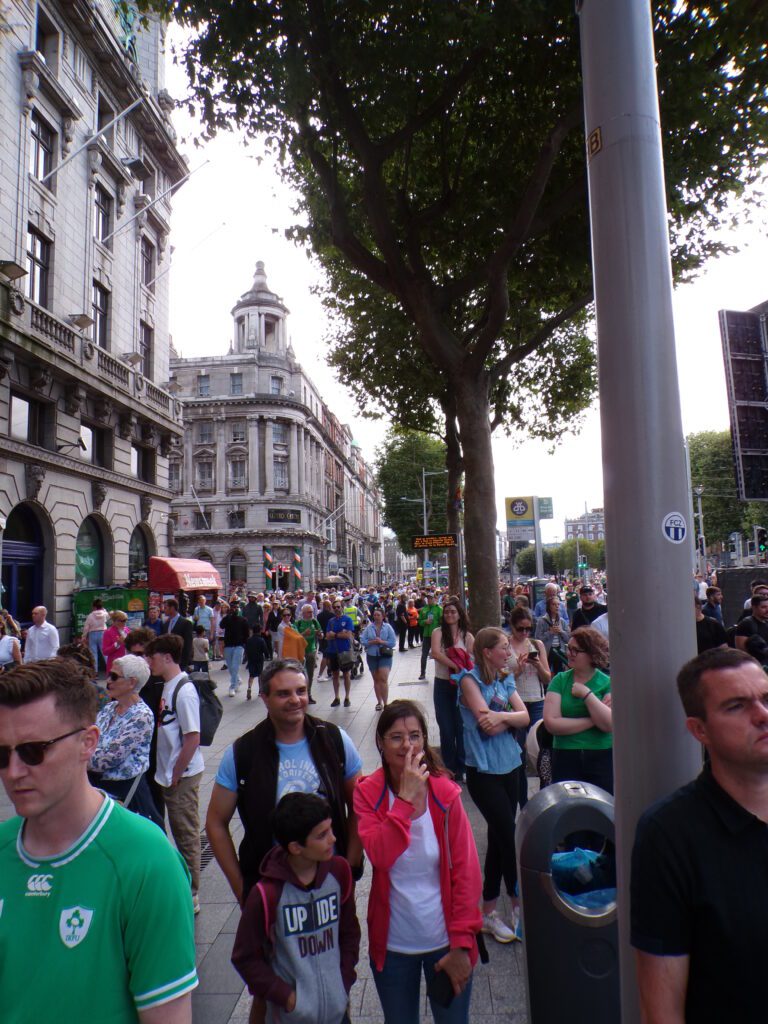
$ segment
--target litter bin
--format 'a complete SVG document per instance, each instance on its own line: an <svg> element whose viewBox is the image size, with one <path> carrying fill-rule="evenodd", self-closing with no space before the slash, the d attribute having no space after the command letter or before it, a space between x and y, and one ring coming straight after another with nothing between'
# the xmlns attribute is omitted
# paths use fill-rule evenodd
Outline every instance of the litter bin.
<svg viewBox="0 0 768 1024"><path fill-rule="evenodd" d="M550 785L530 799L517 822L516 837L529 1014L530 1024L549 1024L560 1019L575 1024L613 1024L620 1019L618 932L615 893L615 843L613 798L599 787L579 782L563 782ZM573 845L567 837L584 837L586 833L596 833L606 841L601 854L591 850L562 850ZM563 880L571 876L576 884L570 885Z"/></svg>

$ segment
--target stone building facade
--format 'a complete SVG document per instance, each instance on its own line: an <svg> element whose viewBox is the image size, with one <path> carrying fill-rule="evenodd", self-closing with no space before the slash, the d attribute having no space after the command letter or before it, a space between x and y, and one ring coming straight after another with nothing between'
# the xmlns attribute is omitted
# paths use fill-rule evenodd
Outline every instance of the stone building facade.
<svg viewBox="0 0 768 1024"><path fill-rule="evenodd" d="M385 574L388 579L401 580L416 574L419 563L417 553L403 553L396 537L385 536L383 541Z"/></svg>
<svg viewBox="0 0 768 1024"><path fill-rule="evenodd" d="M596 541L605 539L605 520L603 508L595 508L577 517L566 519L564 523L565 540L569 540L578 538Z"/></svg>
<svg viewBox="0 0 768 1024"><path fill-rule="evenodd" d="M253 283L233 307L234 339L227 355L171 359L172 386L184 405L184 445L171 451L171 484L175 490L173 551L177 556L209 559L229 584L258 590L307 588L330 574L341 573L357 584L378 583L383 567L379 500L372 474L349 430L333 413L295 357L287 333L288 308L268 286L263 262L258 262Z"/></svg>
<svg viewBox="0 0 768 1024"><path fill-rule="evenodd" d="M167 466L172 441L181 435L181 406L166 389L169 373L168 276L170 204L163 194L187 175L170 120L172 102L163 89L164 30L156 19L143 28L111 0L29 3L11 0L0 7L0 509L3 603L26 622L32 605L45 603L51 620L67 632L73 592L80 585L126 583L144 576L150 554L166 554L170 497Z"/></svg>

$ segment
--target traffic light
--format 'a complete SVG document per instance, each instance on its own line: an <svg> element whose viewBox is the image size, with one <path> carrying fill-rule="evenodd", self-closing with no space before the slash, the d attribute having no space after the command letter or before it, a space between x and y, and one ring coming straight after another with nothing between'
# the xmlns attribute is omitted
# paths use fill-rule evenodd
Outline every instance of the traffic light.
<svg viewBox="0 0 768 1024"><path fill-rule="evenodd" d="M757 545L759 554L765 553L768 548L768 530L762 527L758 527L756 532L757 536Z"/></svg>

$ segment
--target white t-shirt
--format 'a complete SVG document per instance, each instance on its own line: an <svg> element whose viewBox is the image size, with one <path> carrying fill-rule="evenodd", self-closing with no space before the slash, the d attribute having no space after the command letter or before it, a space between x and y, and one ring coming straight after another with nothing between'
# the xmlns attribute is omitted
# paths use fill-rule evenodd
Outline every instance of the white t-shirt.
<svg viewBox="0 0 768 1024"><path fill-rule="evenodd" d="M443 948L449 944L442 903L440 885L440 858L438 841L428 806L420 817L411 821L410 842L408 847L397 859L390 870L390 916L387 949L395 952L409 954L424 953ZM390 808L396 799L391 789L388 793Z"/></svg>
<svg viewBox="0 0 768 1024"><path fill-rule="evenodd" d="M15 637L10 635L5 635L0 638L0 665L14 664L14 656L13 654L14 648L20 648L19 640Z"/></svg>
<svg viewBox="0 0 768 1024"><path fill-rule="evenodd" d="M181 679L186 677L186 673L180 673L164 684L158 723L157 760L155 779L159 785L167 787L171 785L173 769L182 747L182 734L200 732L200 714L199 697L194 685L184 685L179 691L176 703L176 714L172 714L172 703L174 690ZM200 748L198 747L183 774L184 778L196 775L204 771L204 759Z"/></svg>

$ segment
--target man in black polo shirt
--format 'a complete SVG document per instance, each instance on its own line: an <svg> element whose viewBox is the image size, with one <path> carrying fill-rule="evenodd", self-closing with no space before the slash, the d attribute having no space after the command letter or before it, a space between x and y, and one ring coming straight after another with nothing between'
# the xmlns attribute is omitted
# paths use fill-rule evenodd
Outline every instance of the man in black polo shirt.
<svg viewBox="0 0 768 1024"><path fill-rule="evenodd" d="M581 605L574 613L572 621L572 630L584 626L589 626L601 615L605 613L607 609L605 605L596 602L594 589L591 584L584 584L579 591L581 601Z"/></svg>
<svg viewBox="0 0 768 1024"><path fill-rule="evenodd" d="M750 655L725 647L703 653L682 667L677 680L689 732L706 747L711 761L697 779L646 811L638 824L632 863L631 898L631 943L635 947L641 1003L645 1024L685 1024L736 1021L740 1024L764 1024L768 1016L761 981L765 971L765 920L768 897L768 676Z"/></svg>

